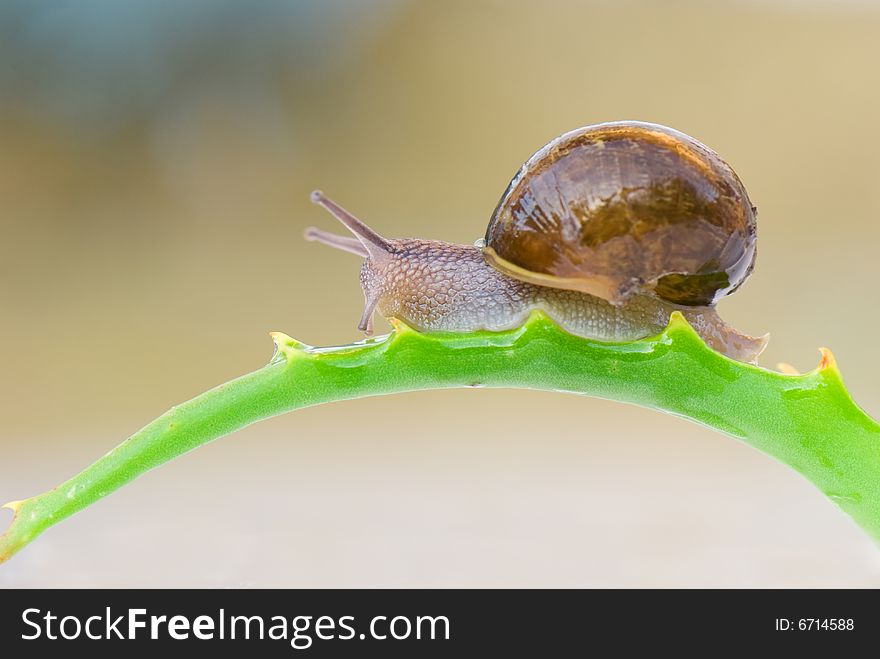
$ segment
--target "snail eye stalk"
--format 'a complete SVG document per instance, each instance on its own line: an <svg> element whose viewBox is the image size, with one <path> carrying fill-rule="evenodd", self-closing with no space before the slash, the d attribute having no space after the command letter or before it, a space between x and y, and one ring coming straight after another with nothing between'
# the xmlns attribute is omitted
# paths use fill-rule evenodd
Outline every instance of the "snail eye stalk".
<svg viewBox="0 0 880 659"><path fill-rule="evenodd" d="M322 207L349 229L364 247L370 258L378 259L391 252L391 244L367 225L352 214L327 197L320 190L312 191L310 198L313 203ZM316 234L312 234L315 239L325 243ZM332 244L328 242L331 246L338 247L339 243Z"/></svg>

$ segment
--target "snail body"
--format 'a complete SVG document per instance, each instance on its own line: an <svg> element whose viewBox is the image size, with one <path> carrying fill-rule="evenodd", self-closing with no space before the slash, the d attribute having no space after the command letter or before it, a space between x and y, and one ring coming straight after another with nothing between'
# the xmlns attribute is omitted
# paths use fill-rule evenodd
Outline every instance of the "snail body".
<svg viewBox="0 0 880 659"><path fill-rule="evenodd" d="M754 362L768 340L745 335L724 323L714 309L714 301L737 288L753 268L755 245L754 211L739 180L717 155L683 134L651 124L628 122L583 128L556 139L530 159L509 185L489 224L485 241L479 246L413 238L386 239L318 191L311 198L345 224L355 237L339 236L310 227L305 237L364 257L360 278L366 304L359 328L371 334L374 311L389 319L395 318L420 331L499 331L519 327L534 309L541 310L568 333L603 341L630 341L654 334L666 327L672 311L680 310L709 345L734 359Z"/></svg>

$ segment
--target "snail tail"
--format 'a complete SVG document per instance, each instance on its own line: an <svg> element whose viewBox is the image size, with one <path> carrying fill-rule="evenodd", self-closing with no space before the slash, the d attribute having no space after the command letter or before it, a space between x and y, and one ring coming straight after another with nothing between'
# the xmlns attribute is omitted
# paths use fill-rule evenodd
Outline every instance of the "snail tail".
<svg viewBox="0 0 880 659"><path fill-rule="evenodd" d="M759 337L751 336L740 332L725 322L714 309L706 308L701 308L682 312L688 321L707 344L715 350L731 358L742 362L757 363L758 358L769 342L769 333Z"/></svg>

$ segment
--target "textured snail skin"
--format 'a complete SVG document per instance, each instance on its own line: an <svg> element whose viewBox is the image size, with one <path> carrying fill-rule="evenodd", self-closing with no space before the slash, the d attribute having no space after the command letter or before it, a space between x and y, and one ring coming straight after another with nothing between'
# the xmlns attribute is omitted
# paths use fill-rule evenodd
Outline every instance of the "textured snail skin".
<svg viewBox="0 0 880 659"><path fill-rule="evenodd" d="M756 252L756 213L738 176L715 152L686 134L661 125L630 121L600 124L571 131L548 143L524 164L503 195L489 223L485 238L485 258L512 276L541 285L579 290L619 303L631 295L647 293L681 305L706 306L735 290L752 271Z"/></svg>
<svg viewBox="0 0 880 659"><path fill-rule="evenodd" d="M634 295L621 305L614 305L600 298L577 291L539 286L512 278L490 266L478 247L418 239L387 240L387 249L366 258L361 271L361 282L366 298L367 317L375 307L385 318L396 318L421 331L441 331L464 332L480 330L500 331L521 326L533 309L540 309L565 330L579 336L604 341L629 341L658 333L668 324L670 313L679 309L708 344L718 351L740 361L753 361L766 345L766 337L756 338L741 334L723 322L711 307L681 307L649 296ZM368 321L362 321L362 330L368 327Z"/></svg>

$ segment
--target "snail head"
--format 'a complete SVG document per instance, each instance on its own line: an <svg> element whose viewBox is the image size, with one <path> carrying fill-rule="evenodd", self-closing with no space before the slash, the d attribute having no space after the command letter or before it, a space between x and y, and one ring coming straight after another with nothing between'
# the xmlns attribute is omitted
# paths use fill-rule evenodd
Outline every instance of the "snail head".
<svg viewBox="0 0 880 659"><path fill-rule="evenodd" d="M311 201L325 209L351 231L354 237L339 235L313 227L307 228L304 232L305 240L318 242L363 257L364 263L361 270L360 279L365 298L365 306L358 328L368 335L373 333L372 316L384 294L388 271L395 263L393 241L385 239L356 217L318 190L311 192Z"/></svg>

